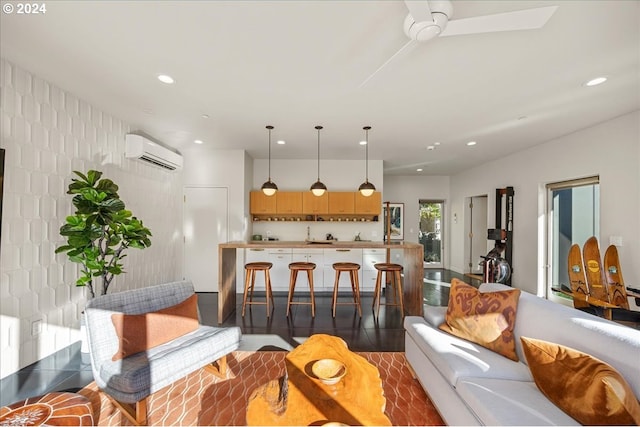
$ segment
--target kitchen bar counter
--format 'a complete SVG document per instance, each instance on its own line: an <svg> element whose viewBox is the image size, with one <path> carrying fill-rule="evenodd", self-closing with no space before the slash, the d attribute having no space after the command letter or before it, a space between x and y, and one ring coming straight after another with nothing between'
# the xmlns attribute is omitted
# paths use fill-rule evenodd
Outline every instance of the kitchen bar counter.
<svg viewBox="0 0 640 427"><path fill-rule="evenodd" d="M250 241L248 242L232 242L219 244L218 313L218 323L222 324L234 311L236 307L236 265L237 261L236 254L238 249L256 248L260 249L279 248L306 248L329 249L353 248L364 249L390 249L403 251L404 267L403 289L405 314L423 316L423 246L417 243L397 242L339 241L333 241L329 243L325 241Z"/></svg>

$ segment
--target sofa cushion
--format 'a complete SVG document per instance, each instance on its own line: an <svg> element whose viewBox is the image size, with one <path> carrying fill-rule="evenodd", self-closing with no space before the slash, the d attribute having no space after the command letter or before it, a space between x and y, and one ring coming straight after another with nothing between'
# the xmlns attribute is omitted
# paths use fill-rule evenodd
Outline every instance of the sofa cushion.
<svg viewBox="0 0 640 427"><path fill-rule="evenodd" d="M537 386L548 398L568 414L583 424L590 425L596 424L619 425L640 425L640 405L632 390L623 377L611 366L589 355L561 345L540 340L521 337L526 358Z"/></svg>
<svg viewBox="0 0 640 427"><path fill-rule="evenodd" d="M446 306L432 306L424 305L424 318L432 327L437 327L443 323L445 319L447 308Z"/></svg>
<svg viewBox="0 0 640 427"><path fill-rule="evenodd" d="M483 377L509 379L525 381L533 381L528 367L523 363L513 361L479 345L446 333L435 327L429 326L422 317L412 316L406 316L404 324L405 332L411 336L419 348L430 360L447 381L454 387L459 377Z"/></svg>
<svg viewBox="0 0 640 427"><path fill-rule="evenodd" d="M116 313L112 314L112 321L119 339L119 349L113 356L111 360L116 361L134 354L145 351L196 330L199 326L197 299L198 295L194 294L181 303L153 312L141 314L128 314Z"/></svg>
<svg viewBox="0 0 640 427"><path fill-rule="evenodd" d="M516 341L513 333L516 320L516 314L520 290L514 289L497 292L488 292L482 293L474 287L454 278L451 283L451 289L448 307L444 323L440 325L440 329L459 337L474 342L483 346L515 361L519 361L516 351Z"/></svg>
<svg viewBox="0 0 640 427"><path fill-rule="evenodd" d="M577 421L566 414L543 395L532 381L518 381L488 378L460 378L456 385L456 390L467 406L480 421L482 425L494 425L498 426L517 425L580 425Z"/></svg>
<svg viewBox="0 0 640 427"><path fill-rule="evenodd" d="M197 330L182 336L168 343L157 346L144 353L138 353L126 358L113 362L109 361L102 364L96 381L99 387L106 390L108 394L117 400L128 403L133 403L166 386L209 363L237 349L241 338L241 331L239 327L227 327L223 328L207 326L200 326Z"/></svg>

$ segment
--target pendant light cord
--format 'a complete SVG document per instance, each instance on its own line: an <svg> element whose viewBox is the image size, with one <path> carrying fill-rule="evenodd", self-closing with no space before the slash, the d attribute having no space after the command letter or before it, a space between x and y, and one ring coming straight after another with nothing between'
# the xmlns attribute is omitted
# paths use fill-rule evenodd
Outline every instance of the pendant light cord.
<svg viewBox="0 0 640 427"><path fill-rule="evenodd" d="M366 182L368 182L368 129L369 128L365 127L365 137L366 143L365 147L366 159Z"/></svg>
<svg viewBox="0 0 640 427"><path fill-rule="evenodd" d="M365 130L365 139L366 145L365 143L366 167L366 177L365 182L369 183L368 182L368 132L371 128L370 126L366 126L362 128Z"/></svg>
<svg viewBox="0 0 640 427"><path fill-rule="evenodd" d="M269 128L269 146L268 155L269 159L268 164L268 176L270 182L271 180L270 172L271 168L271 128Z"/></svg>
<svg viewBox="0 0 640 427"><path fill-rule="evenodd" d="M271 132L274 127L270 125L265 127L268 129L269 135L269 139L268 158L268 182L271 182L271 177L270 173L271 169Z"/></svg>
<svg viewBox="0 0 640 427"><path fill-rule="evenodd" d="M320 165L320 130L324 127L320 126L316 126L315 128L317 129L317 160L318 158L317 165L317 170L318 175L317 180L320 181L319 177Z"/></svg>

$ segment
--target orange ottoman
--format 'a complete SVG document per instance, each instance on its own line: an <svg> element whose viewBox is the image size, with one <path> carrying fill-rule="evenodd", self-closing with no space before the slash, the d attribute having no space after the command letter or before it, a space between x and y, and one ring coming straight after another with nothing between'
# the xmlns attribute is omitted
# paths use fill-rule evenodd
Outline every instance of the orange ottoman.
<svg viewBox="0 0 640 427"><path fill-rule="evenodd" d="M46 425L55 426L93 426L93 415L91 403L86 397L75 393L61 392L53 392L41 396L33 397L0 408L0 425L11 425L34 426Z"/></svg>

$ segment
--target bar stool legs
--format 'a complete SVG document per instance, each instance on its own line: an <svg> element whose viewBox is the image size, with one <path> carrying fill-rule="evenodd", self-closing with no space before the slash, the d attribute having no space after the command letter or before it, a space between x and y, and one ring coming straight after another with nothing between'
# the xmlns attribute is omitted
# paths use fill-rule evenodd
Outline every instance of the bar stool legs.
<svg viewBox="0 0 640 427"><path fill-rule="evenodd" d="M336 313L336 305L356 305L357 307L359 316L362 317L359 286L358 271L360 269L360 265L355 263L342 262L340 263L334 263L333 267L336 272L332 302L332 314L335 319ZM353 302L338 302L338 291L340 275L343 272L348 272L350 276L351 287L352 287Z"/></svg>
<svg viewBox="0 0 640 427"><path fill-rule="evenodd" d="M302 262L289 263L290 275L289 289L287 307L287 318L290 313L290 306L294 304L303 305L311 305L312 317L315 317L315 300L314 291L313 272L316 267L316 263ZM293 301L294 292L297 279L297 275L299 271L306 271L310 292L310 302Z"/></svg>
<svg viewBox="0 0 640 427"><path fill-rule="evenodd" d="M246 305L266 305L267 317L270 317L271 312L271 308L275 306L273 296L269 271L272 267L272 263L266 262L253 262L245 265L245 279L242 309L242 317L245 317ZM265 276L265 292L266 290L265 302L253 301L253 295L255 284L255 275L257 271L263 271Z"/></svg>
<svg viewBox="0 0 640 427"><path fill-rule="evenodd" d="M392 306L399 306L402 317L404 315L403 294L401 273L403 268L401 265L389 263L378 263L373 266L378 270L374 293L374 297L372 305L372 309L376 310L376 316L380 315L379 314L382 284L382 278L383 274L387 275L391 273L391 279L390 284L393 289L393 303L387 302L383 305ZM392 296L387 292L387 301Z"/></svg>

